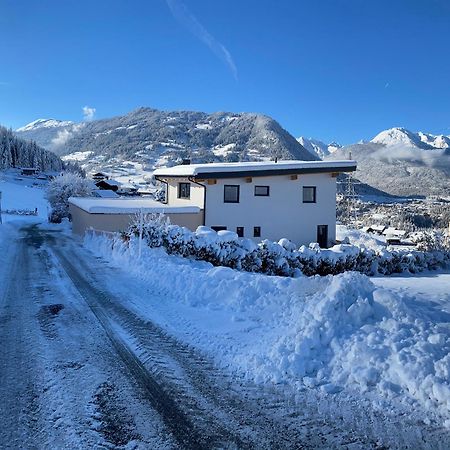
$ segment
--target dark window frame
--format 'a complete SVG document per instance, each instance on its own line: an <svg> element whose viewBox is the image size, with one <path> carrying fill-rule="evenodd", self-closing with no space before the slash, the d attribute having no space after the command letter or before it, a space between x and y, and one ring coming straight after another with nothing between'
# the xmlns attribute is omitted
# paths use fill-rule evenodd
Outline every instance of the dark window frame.
<svg viewBox="0 0 450 450"><path fill-rule="evenodd" d="M228 184L224 185L224 203L240 203L240 185L226 185ZM231 201L226 199L226 188L229 187L237 188L237 200L235 201Z"/></svg>
<svg viewBox="0 0 450 450"><path fill-rule="evenodd" d="M243 226L240 226L236 227L236 232L238 236L238 237L242 238L244 237L244 233L245 229Z"/></svg>
<svg viewBox="0 0 450 450"><path fill-rule="evenodd" d="M253 229L253 237L258 238L262 237L261 236L261 226L254 226Z"/></svg>
<svg viewBox="0 0 450 450"><path fill-rule="evenodd" d="M303 186L302 193L302 197L303 203L317 203L317 187L315 186ZM305 200L305 189L313 189L313 200Z"/></svg>
<svg viewBox="0 0 450 450"><path fill-rule="evenodd" d="M254 196L259 196L266 197L270 196L270 186L266 185L255 185L254 188ZM257 189L259 188L263 188L267 189L267 193L265 194L257 193Z"/></svg>
<svg viewBox="0 0 450 450"><path fill-rule="evenodd" d="M190 195L191 187L190 189L191 183L189 182L179 182L178 185L178 192L177 190L178 198L181 199L190 199ZM182 186L186 187L187 185L188 195L186 196L181 194L183 189Z"/></svg>

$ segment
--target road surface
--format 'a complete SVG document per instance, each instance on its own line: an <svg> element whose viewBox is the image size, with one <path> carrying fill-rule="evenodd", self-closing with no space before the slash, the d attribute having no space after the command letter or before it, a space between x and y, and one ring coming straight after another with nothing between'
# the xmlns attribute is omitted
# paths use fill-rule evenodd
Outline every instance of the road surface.
<svg viewBox="0 0 450 450"><path fill-rule="evenodd" d="M296 392L288 386L264 388L222 373L210 360L168 334L149 320L141 318L127 306L126 295L120 295L104 282L113 276L121 279L121 292L132 292L133 284L126 276L86 251L72 238L57 230L46 230L30 223L11 232L11 239L0 247L3 264L0 270L0 339L2 346L0 357L0 449L36 449L118 448L134 449L297 448L382 448L387 443L393 448L445 448L449 433L416 423L413 418L385 416L381 410L375 411L365 408L365 404L350 399L346 402L338 397L322 397L313 392Z"/></svg>

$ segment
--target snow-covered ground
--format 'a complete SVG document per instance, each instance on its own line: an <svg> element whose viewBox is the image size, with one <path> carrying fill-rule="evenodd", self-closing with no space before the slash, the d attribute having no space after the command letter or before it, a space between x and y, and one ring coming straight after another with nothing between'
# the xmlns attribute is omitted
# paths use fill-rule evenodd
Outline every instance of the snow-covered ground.
<svg viewBox="0 0 450 450"><path fill-rule="evenodd" d="M26 210L33 211L37 208L37 216L20 216L13 214L2 214L2 218L3 222L7 222L21 220L36 221L36 219L40 221L47 220L49 206L47 201L44 196L47 182L30 176L21 176L17 169L12 169L5 172L0 172L0 192L2 193L1 206L2 211L11 210Z"/></svg>
<svg viewBox="0 0 450 450"><path fill-rule="evenodd" d="M447 314L423 314L424 306L417 303L417 295L397 291L401 283L386 288L376 279L375 284L366 276L355 273L324 277L281 278L243 272L168 255L161 249L144 248L141 261L137 260L137 244L133 241L129 247L118 242L112 251L110 238L86 237L85 245L97 255L101 255L117 267L125 267L129 276L140 278L152 294L134 297L131 306L141 315L157 322L171 333L215 358L217 364L231 371L260 382L295 385L299 391L313 388L331 395L342 392L371 399L374 407L386 411L400 405L420 414L425 423L437 421L450 427L450 320ZM439 296L430 284L427 289Z"/></svg>
<svg viewBox="0 0 450 450"><path fill-rule="evenodd" d="M326 413L349 415L351 409L370 405L367 423L358 423L361 429L391 426L390 436L380 437L379 443L396 443L391 424L407 422L425 436L443 425L450 427L450 274L436 273L414 276L376 277L371 279L361 274L345 273L337 276L286 278L247 273L168 255L161 249L153 249L143 246L142 258L138 261L136 241L129 247L118 245L112 249L110 238L88 237L84 244L94 255L104 257L102 262L78 246L67 233L53 232L62 227L46 225L51 232L42 248L36 231L28 231L35 240L31 245L20 239L21 245L30 245L26 254L33 258L35 284L25 273L22 277L36 292L33 298L41 298L46 289L56 289L44 302L62 302L66 309L62 316L64 327L72 327L77 344L80 339L102 347L104 340L91 339L66 317L72 306L89 316L80 306L57 255L60 248L65 259L80 261L102 282L124 307L133 311L140 320L139 330L150 333L154 324L211 358L225 372L245 377L259 385L286 386L303 396L314 392L334 406ZM13 261L14 239L19 238L24 221L44 221L48 215L43 185L32 185L37 181L9 173L0 179L0 189L3 194L3 209L38 209L39 217L3 216L7 223L0 225L0 252L3 261ZM67 387L73 403L83 409L73 390L57 377L46 394L51 404ZM14 276L6 265L0 272L0 287L5 287ZM92 362L84 370L97 370L94 359L85 346L82 357ZM61 348L71 348L68 357L73 358L79 346L65 343L61 334ZM66 408L63 395L58 401L58 413L63 415ZM375 427L372 422L378 416L389 418ZM130 348L136 345L138 355L142 348L130 338ZM56 347L60 342L53 337L48 342ZM31 310L29 324L38 317ZM69 426L70 417L62 417L61 421ZM115 380L107 369L108 381ZM354 239L367 239L363 236L353 235ZM341 412L335 405L345 405ZM368 246L381 245L375 241Z"/></svg>

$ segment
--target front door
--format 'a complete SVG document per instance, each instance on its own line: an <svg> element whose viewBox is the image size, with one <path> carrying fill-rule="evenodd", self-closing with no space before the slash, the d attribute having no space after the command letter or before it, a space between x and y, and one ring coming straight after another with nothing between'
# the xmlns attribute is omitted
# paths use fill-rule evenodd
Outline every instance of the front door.
<svg viewBox="0 0 450 450"><path fill-rule="evenodd" d="M317 228L317 241L320 247L323 248L327 248L328 246L328 225L318 225Z"/></svg>

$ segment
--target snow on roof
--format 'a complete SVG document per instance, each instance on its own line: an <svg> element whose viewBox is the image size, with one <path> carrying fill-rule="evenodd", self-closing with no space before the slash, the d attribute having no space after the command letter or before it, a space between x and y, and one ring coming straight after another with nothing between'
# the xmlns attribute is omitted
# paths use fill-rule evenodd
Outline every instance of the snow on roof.
<svg viewBox="0 0 450 450"><path fill-rule="evenodd" d="M382 232L386 227L384 225L380 225L377 224L373 225L372 225L369 227L370 229Z"/></svg>
<svg viewBox="0 0 450 450"><path fill-rule="evenodd" d="M259 172L264 173L264 175L288 173L297 171L302 172L339 171L352 171L356 169L356 161L350 160L338 161L280 161L276 163L272 161L250 162L226 163L193 164L185 165L178 165L173 167L156 169L153 174L156 176L168 177L191 176L196 177L206 176L211 173L217 176L228 176L225 174L243 173L247 174L251 172L255 174Z"/></svg>
<svg viewBox="0 0 450 450"><path fill-rule="evenodd" d="M137 186L131 183L120 183L119 187L121 188L119 189L137 189Z"/></svg>
<svg viewBox="0 0 450 450"><path fill-rule="evenodd" d="M147 213L200 213L200 208L196 206L169 206L148 198L133 199L125 198L107 198L85 197L71 197L68 202L89 213L96 214L130 214L142 212Z"/></svg>
<svg viewBox="0 0 450 450"><path fill-rule="evenodd" d="M116 192L111 190L106 190L97 189L93 190L93 192L97 197L106 198L118 198L119 196Z"/></svg>
<svg viewBox="0 0 450 450"><path fill-rule="evenodd" d="M383 232L384 235L397 236L403 236L407 233L406 232L405 230L399 230L393 227L387 227Z"/></svg>

